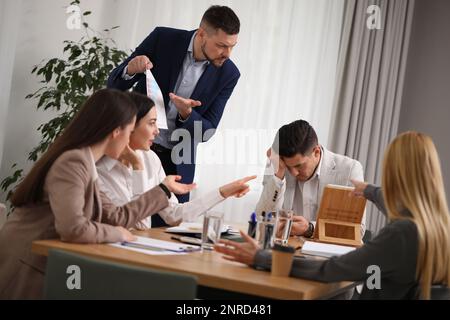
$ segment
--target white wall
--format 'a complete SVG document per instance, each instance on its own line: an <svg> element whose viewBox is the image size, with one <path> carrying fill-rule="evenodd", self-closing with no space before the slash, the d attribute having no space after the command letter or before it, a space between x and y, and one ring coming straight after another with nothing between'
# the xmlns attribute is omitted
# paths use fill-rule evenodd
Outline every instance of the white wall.
<svg viewBox="0 0 450 320"><path fill-rule="evenodd" d="M2 161L4 138L4 130L6 123L6 119L8 111L11 86L11 80L13 69L16 44L18 20L15 18L21 14L22 0L14 1L9 0L0 2L0 43L2 44L0 47L0 68L2 75L0 78L0 135L0 166Z"/></svg>
<svg viewBox="0 0 450 320"><path fill-rule="evenodd" d="M19 167L28 169L30 164L27 160L27 154L38 144L40 137L36 130L39 125L47 121L53 116L52 112L36 111L36 100L25 100L26 95L35 91L41 86L36 76L30 74L33 66L45 59L56 57L62 57L63 40L78 40L82 35L81 30L70 30L66 28L66 4L70 1L46 0L35 1L31 0L8 0L1 2L2 14L6 19L1 21L1 60L2 66L0 112L0 151L1 161L0 180L12 173L10 166L17 161ZM102 30L101 15L97 13L102 11L102 7L109 7L106 3L110 4L114 1L90 1L86 9L92 9L94 15L89 22L98 29ZM7 36L10 40L5 44L3 36ZM0 202L4 200L5 195L1 193ZM105 26L113 26L114 20ZM9 50L3 60L5 49Z"/></svg>

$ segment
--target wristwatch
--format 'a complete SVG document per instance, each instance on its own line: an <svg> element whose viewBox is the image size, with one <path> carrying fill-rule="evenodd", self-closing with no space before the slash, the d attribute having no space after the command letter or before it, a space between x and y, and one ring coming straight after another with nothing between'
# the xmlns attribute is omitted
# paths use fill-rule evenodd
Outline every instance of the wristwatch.
<svg viewBox="0 0 450 320"><path fill-rule="evenodd" d="M311 238L313 236L314 232L314 224L310 222L309 223L308 228L304 234L303 235L304 237Z"/></svg>

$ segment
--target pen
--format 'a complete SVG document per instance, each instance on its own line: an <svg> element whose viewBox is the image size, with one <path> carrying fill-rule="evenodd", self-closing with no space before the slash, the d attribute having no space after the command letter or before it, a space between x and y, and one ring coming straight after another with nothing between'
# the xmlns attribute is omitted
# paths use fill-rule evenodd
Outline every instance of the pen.
<svg viewBox="0 0 450 320"><path fill-rule="evenodd" d="M250 217L248 229L248 232L247 232L249 236L254 238L256 233L256 224L257 226L256 219L256 214L257 213L253 212Z"/></svg>
<svg viewBox="0 0 450 320"><path fill-rule="evenodd" d="M171 239L180 241L186 243L197 245L201 245L201 239L191 237L181 236L172 236Z"/></svg>
<svg viewBox="0 0 450 320"><path fill-rule="evenodd" d="M162 251L166 251L166 249L155 247L147 245L135 243L127 242L122 242L121 245L124 246L136 248L141 249L149 250L153 251L157 251L161 252Z"/></svg>
<svg viewBox="0 0 450 320"><path fill-rule="evenodd" d="M199 246L191 246L181 247L176 249L162 248L144 244L128 242L122 242L121 245L124 246L132 247L142 249L156 251L165 252L163 251L178 252L189 252L199 250Z"/></svg>

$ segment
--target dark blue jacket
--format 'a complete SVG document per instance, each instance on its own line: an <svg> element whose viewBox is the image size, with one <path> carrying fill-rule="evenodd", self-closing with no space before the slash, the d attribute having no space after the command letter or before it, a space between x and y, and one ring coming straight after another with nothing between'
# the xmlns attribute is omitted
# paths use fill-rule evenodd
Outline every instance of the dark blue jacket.
<svg viewBox="0 0 450 320"><path fill-rule="evenodd" d="M230 97L237 83L240 76L239 70L231 60L227 60L221 67L217 68L213 64L209 64L197 84L190 98L201 101L202 105L193 109L192 113L187 121L183 123L177 120L176 127L187 129L191 136L191 164L184 163L177 165L177 173L183 177L182 181L189 184L193 181L195 170L195 155L198 142L206 142L212 135L210 130L205 137L204 132L209 129L216 129L221 119L226 103ZM153 64L152 72L161 89L166 107L170 101L169 93L173 91L191 39L196 30L188 31L162 27L157 27L136 49L121 65L114 69L108 80L108 88L113 88L121 90L128 90L136 83L135 91L146 94L146 80L144 74L138 74L130 80L125 80L121 78L124 67L128 65L128 62L136 56L147 55ZM194 125L196 121L201 122L201 137L197 137L194 142Z"/></svg>

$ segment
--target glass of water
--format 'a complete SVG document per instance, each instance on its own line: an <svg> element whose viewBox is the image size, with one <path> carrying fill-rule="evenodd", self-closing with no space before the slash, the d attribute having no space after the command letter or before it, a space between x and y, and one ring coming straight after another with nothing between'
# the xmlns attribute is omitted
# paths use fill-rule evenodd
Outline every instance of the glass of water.
<svg viewBox="0 0 450 320"><path fill-rule="evenodd" d="M202 239L202 249L213 250L213 246L220 240L222 228L223 228L223 212L213 211L209 211L205 214L203 222Z"/></svg>
<svg viewBox="0 0 450 320"><path fill-rule="evenodd" d="M263 212L262 215L258 216L256 231L256 237L255 237L259 244L262 249L270 249L273 245L273 241L275 221L275 215L271 212Z"/></svg>
<svg viewBox="0 0 450 320"><path fill-rule="evenodd" d="M293 216L294 214L292 210L281 209L276 212L276 219L274 235L274 240L273 238L274 243L286 246L288 243L293 221Z"/></svg>

